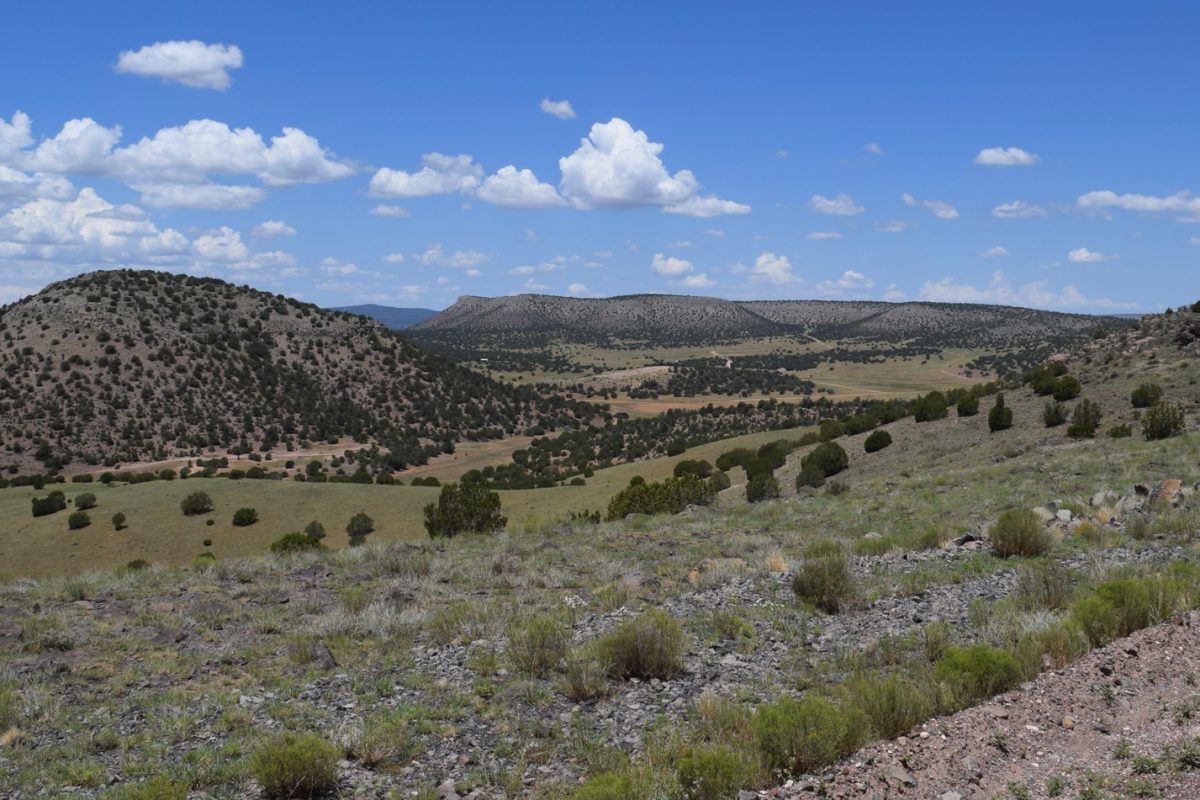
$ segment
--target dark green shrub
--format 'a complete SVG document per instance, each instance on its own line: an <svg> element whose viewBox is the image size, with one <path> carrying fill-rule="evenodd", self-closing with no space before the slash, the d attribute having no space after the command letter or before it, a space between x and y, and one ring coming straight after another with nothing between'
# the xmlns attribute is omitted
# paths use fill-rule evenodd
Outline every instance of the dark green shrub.
<svg viewBox="0 0 1200 800"><path fill-rule="evenodd" d="M545 677L562 663L568 652L571 639L571 631L560 619L546 615L535 617L513 629L509 635L507 655L519 674L540 678Z"/></svg>
<svg viewBox="0 0 1200 800"><path fill-rule="evenodd" d="M1068 417L1068 408L1060 402L1054 401L1050 401L1045 404L1043 415L1044 423L1047 428L1057 427L1065 423Z"/></svg>
<svg viewBox="0 0 1200 800"><path fill-rule="evenodd" d="M95 494L90 492L85 492L76 496L74 503L76 510L87 510L93 508L97 505L97 499Z"/></svg>
<svg viewBox="0 0 1200 800"><path fill-rule="evenodd" d="M822 697L807 695L800 700L787 696L759 707L753 722L754 738L766 767L779 779L815 772L854 752L865 740L869 727L866 718L859 709L842 707Z"/></svg>
<svg viewBox="0 0 1200 800"><path fill-rule="evenodd" d="M715 492L718 492L730 488L732 483L730 478L726 472L717 471L708 479L710 484Z"/></svg>
<svg viewBox="0 0 1200 800"><path fill-rule="evenodd" d="M846 434L846 429L841 421L834 419L825 419L820 421L819 426L819 434L821 441L831 441L841 437Z"/></svg>
<svg viewBox="0 0 1200 800"><path fill-rule="evenodd" d="M251 525L258 521L257 511L254 508L244 507L236 510L232 519L233 526L243 527Z"/></svg>
<svg viewBox="0 0 1200 800"><path fill-rule="evenodd" d="M334 789L337 783L337 765L340 755L338 748L319 736L306 733L285 733L274 737L257 748L250 759L250 771L268 798L314 798Z"/></svg>
<svg viewBox="0 0 1200 800"><path fill-rule="evenodd" d="M292 532L284 535L271 544L270 548L273 553L285 553L317 550L324 549L320 539L303 532Z"/></svg>
<svg viewBox="0 0 1200 800"><path fill-rule="evenodd" d="M773 475L775 469L782 465L776 464L774 460L768 457L756 456L749 461L745 467L746 476L748 480L752 480L756 478L769 476Z"/></svg>
<svg viewBox="0 0 1200 800"><path fill-rule="evenodd" d="M204 492L193 492L184 498L181 502L181 509L184 515L188 516L197 515L208 513L213 510L213 502L210 496Z"/></svg>
<svg viewBox="0 0 1200 800"><path fill-rule="evenodd" d="M849 485L842 481L836 479L829 482L825 493L830 496L840 496L845 494L850 491Z"/></svg>
<svg viewBox="0 0 1200 800"><path fill-rule="evenodd" d="M708 478L713 472L713 466L706 460L687 459L677 463L674 468L673 473L674 477L678 478L688 474L693 475L699 478Z"/></svg>
<svg viewBox="0 0 1200 800"><path fill-rule="evenodd" d="M49 515L65 509L67 506L64 493L56 490L49 493L48 497L42 498L33 497L31 502L33 518Z"/></svg>
<svg viewBox="0 0 1200 800"><path fill-rule="evenodd" d="M140 571L150 567L150 563L144 559L134 559L126 563L125 569L129 571Z"/></svg>
<svg viewBox="0 0 1200 800"><path fill-rule="evenodd" d="M968 417L978 414L979 406L979 397L973 393L966 393L958 400L956 408L958 417Z"/></svg>
<svg viewBox="0 0 1200 800"><path fill-rule="evenodd" d="M663 481L650 483L633 481L610 501L607 511L607 520L622 519L630 514L679 513L690 505L709 505L716 493L715 484L687 475L681 478L668 478Z"/></svg>
<svg viewBox="0 0 1200 800"><path fill-rule="evenodd" d="M948 647L936 666L935 677L949 688L959 707L965 707L1010 689L1020 683L1023 678L1023 672L1017 659L1010 653L982 644L966 647Z"/></svg>
<svg viewBox="0 0 1200 800"><path fill-rule="evenodd" d="M1067 434L1073 438L1093 438L1102 417L1102 412L1098 404L1091 400L1084 398L1075 408L1071 418L1071 423L1068 427Z"/></svg>
<svg viewBox="0 0 1200 800"><path fill-rule="evenodd" d="M452 483L442 487L437 504L425 505L424 512L425 528L431 537L452 537L464 532L475 533L490 533L504 528L508 519L501 514L501 501L498 492L489 490L483 482Z"/></svg>
<svg viewBox="0 0 1200 800"><path fill-rule="evenodd" d="M726 472L733 468L738 466L745 467L754 456L753 451L744 447L740 447L721 454L716 461L716 466L718 470Z"/></svg>
<svg viewBox="0 0 1200 800"><path fill-rule="evenodd" d="M125 527L126 523L126 515L122 512L117 512L112 517L111 521L114 529L119 531Z"/></svg>
<svg viewBox="0 0 1200 800"><path fill-rule="evenodd" d="M654 609L624 623L596 642L597 655L613 678L623 680L634 677L641 679L671 679L682 669L682 657L685 645L684 633L678 622L665 611Z"/></svg>
<svg viewBox="0 0 1200 800"><path fill-rule="evenodd" d="M686 442L682 440L674 440L667 444L665 452L667 456L673 456L681 454L686 451L687 447Z"/></svg>
<svg viewBox="0 0 1200 800"><path fill-rule="evenodd" d="M71 530L78 530L89 526L91 522L89 515L83 511L75 511L68 518L68 528Z"/></svg>
<svg viewBox="0 0 1200 800"><path fill-rule="evenodd" d="M303 530L305 534L318 541L326 537L326 532L322 524L318 521L315 520L308 523Z"/></svg>
<svg viewBox="0 0 1200 800"><path fill-rule="evenodd" d="M835 543L829 543L830 550L805 557L792 580L792 588L797 597L829 613L836 613L849 605L856 594L855 581L844 551Z"/></svg>
<svg viewBox="0 0 1200 800"><path fill-rule="evenodd" d="M1033 556L1040 555L1048 551L1052 544L1052 537L1037 515L1031 509L1017 508L1003 512L989 530L989 536L994 554L1002 558L1013 556Z"/></svg>
<svg viewBox="0 0 1200 800"><path fill-rule="evenodd" d="M780 497L781 489L778 480L771 474L756 475L749 480L746 485L746 497L748 502L755 503Z"/></svg>
<svg viewBox="0 0 1200 800"><path fill-rule="evenodd" d="M1081 392L1081 384L1075 377L1068 375L1063 375L1055 380L1053 388L1053 396L1056 401L1067 401L1078 397Z"/></svg>
<svg viewBox="0 0 1200 800"><path fill-rule="evenodd" d="M835 442L826 442L819 445L801 459L801 468L813 467L820 470L823 477L829 477L839 473L848 466L848 456L845 450Z"/></svg>
<svg viewBox="0 0 1200 800"><path fill-rule="evenodd" d="M873 453L888 447L892 442L892 438L887 430L876 430L867 437L864 442L864 450L868 453Z"/></svg>
<svg viewBox="0 0 1200 800"><path fill-rule="evenodd" d="M818 466L814 464L803 465L796 479L796 487L798 491L805 487L811 487L818 488L824 484L825 480L824 471Z"/></svg>
<svg viewBox="0 0 1200 800"><path fill-rule="evenodd" d="M1150 408L1159 402L1163 396L1163 390L1160 385L1152 383L1143 383L1136 388L1131 394L1131 403L1134 408Z"/></svg>
<svg viewBox="0 0 1200 800"><path fill-rule="evenodd" d="M728 746L714 745L705 748L689 750L680 760L677 769L677 776L684 800L725 800L736 796L738 792L751 784L755 777L756 766L753 760L740 750Z"/></svg>
<svg viewBox="0 0 1200 800"><path fill-rule="evenodd" d="M1011 428L1013 421L1013 410L1005 405L1004 397L1001 393L997 394L995 403L988 416L989 431L995 432Z"/></svg>
<svg viewBox="0 0 1200 800"><path fill-rule="evenodd" d="M915 422L926 422L946 418L948 414L947 402L945 397L940 391L933 391L915 401L913 409Z"/></svg>
<svg viewBox="0 0 1200 800"><path fill-rule="evenodd" d="M346 527L346 531L349 537L349 543L353 546L360 545L365 542L366 536L375 531L375 524L373 519L364 512L358 512L352 516Z"/></svg>
<svg viewBox="0 0 1200 800"><path fill-rule="evenodd" d="M1108 437L1115 439L1132 437L1133 432L1132 427L1128 424L1118 424L1109 428L1108 433Z"/></svg>
<svg viewBox="0 0 1200 800"><path fill-rule="evenodd" d="M1144 413L1142 420L1143 437L1148 441L1164 439L1179 434L1184 430L1185 422L1183 413L1177 406L1167 403L1158 403Z"/></svg>

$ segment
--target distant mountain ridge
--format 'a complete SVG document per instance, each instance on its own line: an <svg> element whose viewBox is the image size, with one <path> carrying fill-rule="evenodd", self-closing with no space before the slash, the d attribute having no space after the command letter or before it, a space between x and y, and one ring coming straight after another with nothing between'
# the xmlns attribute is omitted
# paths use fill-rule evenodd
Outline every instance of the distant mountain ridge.
<svg viewBox="0 0 1200 800"><path fill-rule="evenodd" d="M432 309L413 307L394 307L374 304L357 305L331 308L327 310L353 314L369 317L381 323L392 330L403 330L423 322L437 314L436 310Z"/></svg>
<svg viewBox="0 0 1200 800"><path fill-rule="evenodd" d="M647 294L597 299L524 294L493 298L462 296L451 306L412 328L413 335L491 334L507 332L550 332L574 336L660 340L800 335L822 339L882 341L917 341L967 347L1006 347L1063 339L1082 338L1094 330L1115 327L1123 323L1115 318L994 305L905 302L814 300L742 301L690 296Z"/></svg>

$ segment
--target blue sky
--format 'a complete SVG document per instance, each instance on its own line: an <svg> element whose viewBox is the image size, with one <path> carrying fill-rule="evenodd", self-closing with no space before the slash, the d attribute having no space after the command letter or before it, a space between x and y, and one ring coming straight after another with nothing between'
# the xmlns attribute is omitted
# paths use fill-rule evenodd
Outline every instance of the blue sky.
<svg viewBox="0 0 1200 800"><path fill-rule="evenodd" d="M99 267L140 266L213 275L327 305L369 302L442 308L461 294L495 295L526 291L597 296L641 292L674 292L742 298L825 297L999 302L1089 312L1151 310L1196 299L1200 234L1196 147L1199 5L1184 3L1011 3L991 8L959 3L716 3L502 4L150 3L21 3L0 37L0 302L9 302L54 280Z"/></svg>

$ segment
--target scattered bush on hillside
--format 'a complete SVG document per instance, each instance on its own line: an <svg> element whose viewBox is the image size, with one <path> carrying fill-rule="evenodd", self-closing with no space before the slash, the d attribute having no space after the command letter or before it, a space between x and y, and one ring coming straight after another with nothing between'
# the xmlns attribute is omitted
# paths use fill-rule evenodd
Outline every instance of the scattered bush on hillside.
<svg viewBox="0 0 1200 800"><path fill-rule="evenodd" d="M75 511L68 518L68 526L69 530L78 530L89 526L91 522L89 515L83 511Z"/></svg>
<svg viewBox="0 0 1200 800"><path fill-rule="evenodd" d="M335 788L337 784L337 763L341 754L335 746L317 735L305 733L285 733L274 737L260 745L251 756L250 771L268 798L288 799L293 798L315 798Z"/></svg>
<svg viewBox="0 0 1200 800"><path fill-rule="evenodd" d="M702 479L710 477L713 472L713 466L706 460L687 459L679 462L675 466L673 472L673 476L677 478L690 474Z"/></svg>
<svg viewBox="0 0 1200 800"><path fill-rule="evenodd" d="M404 767L410 760L414 750L414 745L409 730L410 721L403 711L389 710L376 713L367 718L361 733L352 739L347 748L347 755L359 761L364 767L374 770L380 769L395 770Z"/></svg>
<svg viewBox="0 0 1200 800"><path fill-rule="evenodd" d="M126 786L125 790L118 796L123 800L186 800L190 788L186 782L176 780L164 775L158 775L148 778L140 783Z"/></svg>
<svg viewBox="0 0 1200 800"><path fill-rule="evenodd" d="M977 415L979 408L979 397L973 393L966 393L959 398L956 407L957 417L967 417Z"/></svg>
<svg viewBox="0 0 1200 800"><path fill-rule="evenodd" d="M610 675L615 679L624 680L631 678L648 679L671 679L682 669L682 657L685 645L683 629L673 617L661 609L654 609L624 623L596 642L596 652L602 663L606 664Z"/></svg>
<svg viewBox="0 0 1200 800"><path fill-rule="evenodd" d="M631 514L679 513L690 505L709 505L717 490L712 482L701 480L692 475L687 475L681 478L668 478L660 482L647 483L643 480L635 483L632 479L629 486L622 490L610 501L607 511L607 520L621 519Z"/></svg>
<svg viewBox="0 0 1200 800"><path fill-rule="evenodd" d="M989 528L989 536L994 554L1002 558L1013 556L1036 556L1047 552L1052 544L1052 537L1037 515L1032 510L1024 508L1015 508L1001 513L996 523Z"/></svg>
<svg viewBox="0 0 1200 800"><path fill-rule="evenodd" d="M32 513L33 517L37 517L46 516L66 509L67 506L64 493L60 491L51 491L47 497L43 498L32 498Z"/></svg>
<svg viewBox="0 0 1200 800"><path fill-rule="evenodd" d="M945 418L949 415L945 395L938 391L932 391L917 400L913 406L914 418L916 422L926 422Z"/></svg>
<svg viewBox="0 0 1200 800"><path fill-rule="evenodd" d="M111 521L115 531L122 530L126 524L126 515L122 512L117 512L112 516Z"/></svg>
<svg viewBox="0 0 1200 800"><path fill-rule="evenodd" d="M831 441L845 435L846 431L845 427L839 420L833 419L823 419L819 425L819 434L821 441Z"/></svg>
<svg viewBox="0 0 1200 800"><path fill-rule="evenodd" d="M868 453L874 453L887 447L893 442L889 432L885 430L876 430L867 437L864 442L864 450Z"/></svg>
<svg viewBox="0 0 1200 800"><path fill-rule="evenodd" d="M837 442L827 442L819 445L801 459L801 469L811 468L815 470L820 470L822 478L829 477L839 473L847 467L849 462L847 453Z"/></svg>
<svg viewBox="0 0 1200 800"><path fill-rule="evenodd" d="M490 533L504 528L508 519L501 514L501 500L498 492L489 490L483 482L465 481L452 483L442 487L437 503L427 504L424 509L425 528L432 538L456 536L461 533Z"/></svg>
<svg viewBox="0 0 1200 800"><path fill-rule="evenodd" d="M297 531L286 534L282 536L270 545L271 552L279 554L286 553L321 550L325 548L320 540L306 533Z"/></svg>
<svg viewBox="0 0 1200 800"><path fill-rule="evenodd" d="M87 510L93 508L97 505L97 499L95 494L90 492L85 492L76 496L74 502L76 509L81 510Z"/></svg>
<svg viewBox="0 0 1200 800"><path fill-rule="evenodd" d="M375 523L373 519L364 512L358 512L352 516L346 527L346 531L349 537L349 545L356 546L363 544L367 535L375 531Z"/></svg>
<svg viewBox="0 0 1200 800"><path fill-rule="evenodd" d="M978 644L968 647L949 647L934 669L936 677L949 687L960 707L965 707L1008 690L1020 683L1024 676L1020 664L1012 654L984 644Z"/></svg>
<svg viewBox="0 0 1200 800"><path fill-rule="evenodd" d="M684 800L725 800L738 795L739 791L752 784L757 772L757 765L752 757L737 747L717 744L690 750L680 759L677 769L677 777Z"/></svg>
<svg viewBox="0 0 1200 800"><path fill-rule="evenodd" d="M824 485L825 479L824 471L818 466L814 464L803 465L796 479L796 487L798 491L806 487L818 488Z"/></svg>
<svg viewBox="0 0 1200 800"><path fill-rule="evenodd" d="M1179 434L1184 430L1185 422L1183 412L1173 404L1160 402L1149 409L1143 414L1142 425L1143 435L1146 440L1160 440Z"/></svg>
<svg viewBox="0 0 1200 800"><path fill-rule="evenodd" d="M719 492L729 488L732 484L731 479L727 473L716 470L708 480L712 486L715 492Z"/></svg>
<svg viewBox="0 0 1200 800"><path fill-rule="evenodd" d="M326 536L326 532L322 524L318 521L315 520L308 523L303 530L305 534L318 541L322 540Z"/></svg>
<svg viewBox="0 0 1200 800"><path fill-rule="evenodd" d="M571 639L571 630L559 619L549 615L542 615L533 618L510 631L506 653L518 673L533 677L544 678L559 666L567 655Z"/></svg>
<svg viewBox="0 0 1200 800"><path fill-rule="evenodd" d="M900 675L869 674L855 676L842 683L840 690L845 703L852 705L862 711L870 721L872 733L890 739L903 735L931 717L938 709L934 699L935 687Z"/></svg>
<svg viewBox="0 0 1200 800"><path fill-rule="evenodd" d="M754 738L764 763L774 776L780 780L817 771L853 752L865 742L869 729L865 715L856 708L840 706L825 698L813 695L807 695L799 700L789 696L760 706L753 720Z"/></svg>
<svg viewBox="0 0 1200 800"><path fill-rule="evenodd" d="M828 613L836 613L848 606L856 595L854 578L845 554L834 542L826 551L815 551L801 562L792 581L792 588L797 597Z"/></svg>
<svg viewBox="0 0 1200 800"><path fill-rule="evenodd" d="M754 456L754 452L748 448L740 447L723 453L717 458L716 463L717 469L723 472L727 472L731 469L738 466L745 467Z"/></svg>
<svg viewBox="0 0 1200 800"><path fill-rule="evenodd" d="M780 497L781 489L778 481L773 474L757 474L746 483L746 497L748 502L755 503Z"/></svg>
<svg viewBox="0 0 1200 800"><path fill-rule="evenodd" d="M1065 364L1054 363L1041 365L1027 372L1022 380L1029 385L1037 395L1042 396L1054 394L1057 377L1066 375L1068 370Z"/></svg>
<svg viewBox="0 0 1200 800"><path fill-rule="evenodd" d="M253 508L247 507L236 509L232 519L233 526L243 527L251 525L258 521L257 511Z"/></svg>
<svg viewBox="0 0 1200 800"><path fill-rule="evenodd" d="M1113 439L1128 438L1132 436L1133 432L1131 425L1125 423L1111 426L1108 431L1108 436Z"/></svg>
<svg viewBox="0 0 1200 800"><path fill-rule="evenodd" d="M213 510L213 502L210 496L204 492L193 492L185 497L181 502L181 507L182 513L186 516L198 515L208 513Z"/></svg>
<svg viewBox="0 0 1200 800"><path fill-rule="evenodd" d="M1098 404L1091 400L1085 398L1075 407L1067 433L1071 438L1093 438L1102 418L1102 412Z"/></svg>
<svg viewBox="0 0 1200 800"><path fill-rule="evenodd" d="M1055 380L1054 384L1053 393L1054 399L1061 402L1071 400L1079 396L1082 388L1080 382L1074 377L1070 375L1063 375Z"/></svg>
<svg viewBox="0 0 1200 800"><path fill-rule="evenodd" d="M1013 419L1013 410L1005 405L1004 397L1001 393L997 394L995 403L988 416L989 431L993 432L1002 431L1012 427Z"/></svg>
<svg viewBox="0 0 1200 800"><path fill-rule="evenodd" d="M1047 428L1057 427L1067 422L1068 416L1068 408L1060 402L1056 401L1050 401L1045 404L1043 414L1044 423Z"/></svg>
<svg viewBox="0 0 1200 800"><path fill-rule="evenodd" d="M1160 385L1152 383L1143 383L1136 388L1131 394L1131 403L1134 408L1142 409L1152 407L1162 399L1163 395L1163 389Z"/></svg>

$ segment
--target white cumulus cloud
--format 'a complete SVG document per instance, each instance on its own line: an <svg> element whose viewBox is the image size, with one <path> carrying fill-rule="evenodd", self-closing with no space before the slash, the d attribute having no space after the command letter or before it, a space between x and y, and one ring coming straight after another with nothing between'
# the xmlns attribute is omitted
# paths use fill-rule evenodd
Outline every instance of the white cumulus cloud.
<svg viewBox="0 0 1200 800"><path fill-rule="evenodd" d="M679 285L689 288L708 288L716 285L717 281L710 279L706 273L697 273L699 274L690 275L679 281Z"/></svg>
<svg viewBox="0 0 1200 800"><path fill-rule="evenodd" d="M1019 147L994 147L981 150L974 158L974 163L981 165L1009 167L1014 166L1031 166L1039 162L1040 157Z"/></svg>
<svg viewBox="0 0 1200 800"><path fill-rule="evenodd" d="M691 273L694 267L691 261L671 256L667 256L661 253L655 253L652 259L651 266L652 270L663 277L676 278Z"/></svg>
<svg viewBox="0 0 1200 800"><path fill-rule="evenodd" d="M936 218L944 220L951 220L959 218L959 213L956 208L944 201L938 200L919 200L909 193L905 192L900 196L905 205L914 207L918 206L923 207L932 213Z"/></svg>
<svg viewBox="0 0 1200 800"><path fill-rule="evenodd" d="M809 200L807 205L810 210L818 213L834 215L854 215L862 213L865 209L854 201L851 195L843 193L833 198L828 198L815 193Z"/></svg>
<svg viewBox="0 0 1200 800"><path fill-rule="evenodd" d="M1002 219L1018 219L1044 217L1048 214L1044 209L1034 204L1019 200L1002 204L995 207L992 212L992 216Z"/></svg>
<svg viewBox="0 0 1200 800"><path fill-rule="evenodd" d="M1085 247L1080 247L1070 251L1067 256L1068 260L1075 263L1092 263L1105 261L1116 257L1102 253L1093 251Z"/></svg>
<svg viewBox="0 0 1200 800"><path fill-rule="evenodd" d="M574 282L567 287L567 291L572 294L585 294L589 292L589 288L582 282Z"/></svg>
<svg viewBox="0 0 1200 800"><path fill-rule="evenodd" d="M1110 190L1090 191L1077 199L1078 207L1088 209L1118 208L1129 211L1157 213L1162 212L1200 212L1200 197L1194 197L1187 191L1181 191L1168 196L1157 196L1134 193L1118 194Z"/></svg>
<svg viewBox="0 0 1200 800"><path fill-rule="evenodd" d="M243 67L243 53L236 45L208 44L197 40L157 42L134 51L125 51L119 54L115 68L117 72L157 78L178 83L194 88L227 89L230 84L229 70Z"/></svg>
<svg viewBox="0 0 1200 800"><path fill-rule="evenodd" d="M845 270L839 279L822 281L817 284L817 289L823 293L838 295L853 291L873 288L875 284L873 280L862 273L854 270Z"/></svg>
<svg viewBox="0 0 1200 800"><path fill-rule="evenodd" d="M395 218L407 218L411 216L411 212L407 208L392 204L379 204L369 209L368 213L377 216Z"/></svg>
<svg viewBox="0 0 1200 800"><path fill-rule="evenodd" d="M1009 252L1004 246L994 246L980 253L981 258L993 258L1005 256L1009 254Z"/></svg>
<svg viewBox="0 0 1200 800"><path fill-rule="evenodd" d="M295 228L282 221L274 220L268 220L259 224L252 229L251 234L258 238L268 238L280 236L294 236L297 232Z"/></svg>
<svg viewBox="0 0 1200 800"><path fill-rule="evenodd" d="M483 168L473 160L472 156L464 154L454 156L433 152L422 155L422 169L413 173L384 167L378 170L370 181L369 190L371 195L381 197L419 197L460 193L471 194L480 184L483 174Z"/></svg>
<svg viewBox="0 0 1200 800"><path fill-rule="evenodd" d="M543 98L539 105L540 109L545 113L556 117L561 120L574 119L576 114L570 102L566 100L553 101L548 98Z"/></svg>
<svg viewBox="0 0 1200 800"><path fill-rule="evenodd" d="M739 263L732 268L735 273L747 275L753 283L769 283L779 285L802 282L799 276L795 275L790 260L785 256L775 254L769 251L764 251L756 259L753 265L748 267Z"/></svg>
<svg viewBox="0 0 1200 800"><path fill-rule="evenodd" d="M1136 304L1115 301L1108 298L1094 298L1083 295L1076 287L1069 285L1057 291L1051 289L1046 281L1035 281L1019 286L1012 285L1003 272L996 271L986 286L979 287L947 277L939 281L925 281L919 294L919 299L936 302L997 304L1057 309L1072 309L1095 308L1110 310L1136 307Z"/></svg>
<svg viewBox="0 0 1200 800"><path fill-rule="evenodd" d="M564 202L552 185L540 182L530 169L518 169L514 166L510 165L502 168L485 180L476 193L477 198L500 207L514 209L535 209L563 205Z"/></svg>
<svg viewBox="0 0 1200 800"><path fill-rule="evenodd" d="M487 261L489 257L482 252L471 250L456 250L450 254L445 253L440 243L435 243L417 257L418 261L423 265L456 268L468 268L477 266Z"/></svg>

